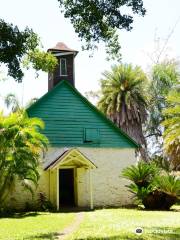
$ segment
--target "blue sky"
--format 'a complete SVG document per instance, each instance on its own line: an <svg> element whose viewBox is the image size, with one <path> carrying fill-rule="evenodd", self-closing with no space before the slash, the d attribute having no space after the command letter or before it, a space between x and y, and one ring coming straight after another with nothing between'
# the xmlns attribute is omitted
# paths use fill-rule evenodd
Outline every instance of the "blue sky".
<svg viewBox="0 0 180 240"><path fill-rule="evenodd" d="M70 47L80 51L76 58L76 86L78 90L83 93L90 90L96 90L98 87L98 81L101 77L102 72L109 69L113 63L105 60L106 56L103 46L100 46L98 50L91 59L89 56L89 52L81 52L81 44L68 20L63 18L63 16L60 12L57 0L33 0L29 1L21 0L0 0L0 18L2 18L17 25L22 29L26 26L31 27L40 37L45 49L53 46L60 41L64 42ZM162 39L162 45L164 40L170 32L177 21L179 21L168 43L168 48L165 53L172 57L178 58L180 54L180 0L144 0L144 5L147 10L147 14L144 18L137 16L134 19L133 29L131 32L121 31L119 33L120 40L122 48L122 61L124 62L142 66L143 69L147 71L152 62L148 56L149 53L151 56L154 49L154 40L155 34ZM3 96L10 92L16 93L20 100L25 104L30 98L42 96L47 90L47 73L40 73L39 78L35 80L35 75L33 71L27 71L24 78L23 84L17 84L14 80L10 79L4 82L1 82L0 93L1 96L0 107L3 108L2 99Z"/></svg>

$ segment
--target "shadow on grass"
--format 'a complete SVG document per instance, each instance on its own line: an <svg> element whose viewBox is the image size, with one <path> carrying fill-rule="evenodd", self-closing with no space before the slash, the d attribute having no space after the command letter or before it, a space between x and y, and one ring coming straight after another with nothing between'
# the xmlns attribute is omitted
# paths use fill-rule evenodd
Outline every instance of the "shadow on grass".
<svg viewBox="0 0 180 240"><path fill-rule="evenodd" d="M92 211L92 209L85 207L61 207L58 212L61 213L71 213L86 212L91 212L95 210L94 208Z"/></svg>
<svg viewBox="0 0 180 240"><path fill-rule="evenodd" d="M134 235L128 235L122 234L124 235L119 235L108 237L94 237L78 238L74 238L74 240L148 240L146 239L151 240L179 240L180 238L178 234L169 234L163 235L165 234L148 235L145 236L141 235L141 236L136 235L132 236Z"/></svg>
<svg viewBox="0 0 180 240"><path fill-rule="evenodd" d="M27 240L35 240L33 239L39 240L43 240L41 239L46 240L52 240L59 239L60 236L62 236L58 233L43 233L45 234L41 234L30 236L22 239Z"/></svg>
<svg viewBox="0 0 180 240"><path fill-rule="evenodd" d="M106 237L101 238L103 237L94 237L78 238L73 239L76 240L133 240L131 239L140 240L144 240L144 238L142 238L139 236L131 237L133 236L123 235L125 236L119 235L114 235L116 236Z"/></svg>
<svg viewBox="0 0 180 240"><path fill-rule="evenodd" d="M130 205L126 206L117 207L115 205L114 207L110 206L102 207L96 207L93 209L92 209L85 207L61 207L58 212L63 213L69 213L86 212L92 212L97 210L110 209L110 210L113 209L129 210L144 211L152 211L152 210L145 209L144 206L140 205L139 206L135 205ZM169 210L168 211L169 212L180 212L180 207L174 207L174 206ZM159 211L157 210L155 210L153 211ZM160 211L164 211L163 210L159 210ZM164 210L165 211L167 211L168 210Z"/></svg>
<svg viewBox="0 0 180 240"><path fill-rule="evenodd" d="M0 213L0 218L22 218L31 217L35 217L39 215L39 213L37 212L14 212L8 213L8 212L6 213Z"/></svg>
<svg viewBox="0 0 180 240"><path fill-rule="evenodd" d="M158 228L156 229L151 230L151 234L143 233L142 235L130 234L121 234L108 237L94 237L90 236L86 237L82 237L74 238L74 240L148 240L166 240L179 240L180 238L178 232L175 232L179 229L178 228L173 230L172 233L166 233L171 229L165 228ZM30 236L23 239L26 240L35 240L33 239L40 240L56 240L61 238L59 237L64 235L63 234L61 235L58 233L48 233L46 234L41 234ZM157 233L157 231L161 232L162 233Z"/></svg>
<svg viewBox="0 0 180 240"><path fill-rule="evenodd" d="M145 239L138 236L135 236L135 238L132 238L132 236L127 236L115 235L117 236L105 237L104 238L98 237L92 237L78 238L74 238L74 240L122 240L120 239L125 240L130 240L134 239L139 240L143 240ZM63 234L61 235L57 233L50 233L46 234L35 235L28 237L22 239L26 240L35 240L33 239L40 240L53 240L62 239L59 237L63 236Z"/></svg>
<svg viewBox="0 0 180 240"><path fill-rule="evenodd" d="M120 206L113 206L97 207L93 208L95 209L91 209L88 207L68 207L64 206L66 207L61 207L58 212L63 213L70 213L85 212L92 212L97 210L110 209L131 209L140 210L143 208L140 208L136 205L132 205L132 204L130 205L124 206L118 207Z"/></svg>

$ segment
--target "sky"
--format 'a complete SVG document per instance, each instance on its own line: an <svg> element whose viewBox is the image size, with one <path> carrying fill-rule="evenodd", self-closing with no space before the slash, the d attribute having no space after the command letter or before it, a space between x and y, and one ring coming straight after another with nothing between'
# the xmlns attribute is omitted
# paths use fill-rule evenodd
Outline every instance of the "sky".
<svg viewBox="0 0 180 240"><path fill-rule="evenodd" d="M29 1L21 0L0 0L0 17L6 21L15 24L22 30L27 26L33 29L40 37L45 50L56 45L57 42L64 42L71 48L78 50L79 54L76 56L75 67L75 74L76 88L83 94L88 91L99 89L99 80L102 76L102 72L109 70L114 63L106 61L106 56L104 48L101 44L91 59L88 51L81 52L81 43L76 34L69 20L64 18L60 11L58 1L56 0L33 0ZM168 42L166 50L164 54L178 59L180 55L180 0L144 0L144 5L147 11L145 17L138 16L134 17L133 30L127 33L125 30L119 31L119 36L121 45L122 63L131 63L134 65L140 65L145 71L149 71L152 61L149 56L153 57L153 52L157 46L154 40L159 38L161 48L168 35L174 30ZM27 101L35 97L40 97L47 92L48 81L47 77L47 73L40 72L37 79L33 70L27 70L25 74L22 84L18 84L14 80L9 78L5 81L0 81L0 109L4 108L3 101L3 97L9 93L15 93L18 97L21 104L25 105ZM3 67L0 70L5 71Z"/></svg>

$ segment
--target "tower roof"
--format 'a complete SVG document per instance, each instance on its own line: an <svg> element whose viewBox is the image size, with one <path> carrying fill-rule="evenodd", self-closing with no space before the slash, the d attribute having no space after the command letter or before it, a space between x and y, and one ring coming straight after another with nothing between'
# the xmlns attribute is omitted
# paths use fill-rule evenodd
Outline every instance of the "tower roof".
<svg viewBox="0 0 180 240"><path fill-rule="evenodd" d="M74 52L75 54L75 56L78 52L79 51L69 48L65 43L61 42L59 42L56 44L57 45L53 47L48 49L48 51L57 52L59 51L64 52Z"/></svg>

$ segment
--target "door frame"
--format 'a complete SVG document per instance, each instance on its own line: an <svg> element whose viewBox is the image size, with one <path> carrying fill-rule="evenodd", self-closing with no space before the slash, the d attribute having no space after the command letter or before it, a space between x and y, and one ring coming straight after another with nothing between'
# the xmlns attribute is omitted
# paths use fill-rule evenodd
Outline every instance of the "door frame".
<svg viewBox="0 0 180 240"><path fill-rule="evenodd" d="M74 166L62 166L58 168L57 169L56 176L57 174L56 180L57 184L56 189L57 194L56 199L57 197L56 201L57 205L57 210L59 210L59 209L61 205L60 206L59 191L59 170L64 169L73 169L74 186L74 198L75 206L78 206L78 191L77 176L77 168Z"/></svg>

